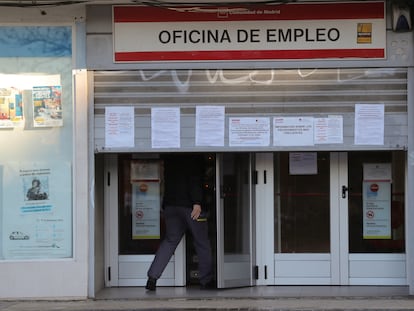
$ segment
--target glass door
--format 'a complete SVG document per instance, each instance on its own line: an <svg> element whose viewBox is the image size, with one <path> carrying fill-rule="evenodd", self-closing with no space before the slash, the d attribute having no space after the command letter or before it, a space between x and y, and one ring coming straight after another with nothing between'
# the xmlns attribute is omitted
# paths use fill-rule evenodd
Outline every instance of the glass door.
<svg viewBox="0 0 414 311"><path fill-rule="evenodd" d="M407 285L405 247L405 193L406 151L376 151L374 152L348 152L349 187L348 191L349 245L349 285Z"/></svg>
<svg viewBox="0 0 414 311"><path fill-rule="evenodd" d="M105 163L106 178L105 183L105 244L107 250L105 261L106 268L105 281L106 286L144 286L147 279L147 272L161 241L164 236L164 223L163 214L160 209L161 201L163 161L160 157L143 159L133 154L124 154L120 155L107 155ZM185 272L185 239L183 238L157 284L161 286L182 286L186 285Z"/></svg>
<svg viewBox="0 0 414 311"><path fill-rule="evenodd" d="M274 276L275 284L328 285L340 283L340 255L347 256L346 252L347 234L346 219L341 217L341 213L347 209L347 198L341 196L342 186L347 187L345 153L327 152L282 152L275 154L274 167L274 219L275 223L274 238Z"/></svg>
<svg viewBox="0 0 414 311"><path fill-rule="evenodd" d="M252 204L254 194L252 184L252 155L245 153L225 153L217 156L217 179L216 183L218 188L217 206L217 284L219 288L248 286L252 285L253 280L252 239Z"/></svg>
<svg viewBox="0 0 414 311"><path fill-rule="evenodd" d="M275 154L274 167L274 270L274 284L325 285L406 285L405 234L404 224L405 172L406 154L402 151L359 152L284 152Z"/></svg>

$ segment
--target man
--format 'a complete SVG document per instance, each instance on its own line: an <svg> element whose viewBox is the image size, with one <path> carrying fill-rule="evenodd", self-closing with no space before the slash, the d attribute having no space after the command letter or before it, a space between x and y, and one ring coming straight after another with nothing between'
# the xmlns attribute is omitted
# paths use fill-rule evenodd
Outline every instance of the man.
<svg viewBox="0 0 414 311"><path fill-rule="evenodd" d="M163 202L166 231L165 237L161 244L148 271L148 280L146 285L146 289L152 291L156 290L156 281L161 275L169 261L181 239L187 230L191 232L195 249L198 257L198 262L199 278L201 289L210 289L215 288L215 281L213 280L212 259L210 242L208 236L208 224L206 220L206 214L202 206L203 187L202 182L202 168L203 164L199 156L192 155L188 156L178 155L171 155L164 158L164 195Z"/></svg>

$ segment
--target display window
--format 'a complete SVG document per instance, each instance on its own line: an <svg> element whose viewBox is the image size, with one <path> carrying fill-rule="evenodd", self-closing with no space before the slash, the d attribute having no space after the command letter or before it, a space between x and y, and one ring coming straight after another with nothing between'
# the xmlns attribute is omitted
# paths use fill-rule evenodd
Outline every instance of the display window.
<svg viewBox="0 0 414 311"><path fill-rule="evenodd" d="M73 231L73 191L72 187L73 143L72 27L68 26L2 26L0 30L0 172L0 260L63 258L72 257L73 251L72 241Z"/></svg>

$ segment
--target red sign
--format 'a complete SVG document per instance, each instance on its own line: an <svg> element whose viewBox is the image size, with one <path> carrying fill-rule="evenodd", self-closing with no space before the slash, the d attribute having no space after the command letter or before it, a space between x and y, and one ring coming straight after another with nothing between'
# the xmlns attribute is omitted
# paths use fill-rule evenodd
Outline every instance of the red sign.
<svg viewBox="0 0 414 311"><path fill-rule="evenodd" d="M379 188L378 184L371 184L370 186L370 190L373 192L378 192Z"/></svg>
<svg viewBox="0 0 414 311"><path fill-rule="evenodd" d="M159 61L216 61L239 60L291 60L365 58L385 58L386 40L385 1L374 1L372 2L325 3L294 3L275 5L216 7L205 6L179 7L113 6L113 14L114 62Z"/></svg>

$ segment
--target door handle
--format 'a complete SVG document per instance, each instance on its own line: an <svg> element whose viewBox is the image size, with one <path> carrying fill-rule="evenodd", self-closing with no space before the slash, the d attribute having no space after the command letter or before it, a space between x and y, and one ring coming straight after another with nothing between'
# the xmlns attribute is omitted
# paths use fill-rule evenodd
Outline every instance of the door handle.
<svg viewBox="0 0 414 311"><path fill-rule="evenodd" d="M347 196L348 187L347 187L344 185L342 185L342 198L346 198Z"/></svg>
<svg viewBox="0 0 414 311"><path fill-rule="evenodd" d="M225 195L224 186L221 185L220 188L220 198L223 199L225 198Z"/></svg>

